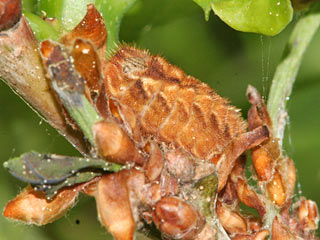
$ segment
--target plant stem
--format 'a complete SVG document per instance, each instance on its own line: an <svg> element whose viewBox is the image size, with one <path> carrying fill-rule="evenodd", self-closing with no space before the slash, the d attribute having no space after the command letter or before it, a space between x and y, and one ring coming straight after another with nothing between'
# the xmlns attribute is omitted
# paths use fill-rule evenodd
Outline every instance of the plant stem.
<svg viewBox="0 0 320 240"><path fill-rule="evenodd" d="M72 118L77 124L81 130L92 146L96 147L92 129L95 123L102 120L102 119L99 115L91 105L84 95L84 94L77 92L64 91L62 87L58 86L53 80L52 87L57 93L64 106Z"/></svg>
<svg viewBox="0 0 320 240"><path fill-rule="evenodd" d="M73 146L83 153L87 153L86 143L81 137L82 135L72 129L66 122L60 108L57 103L53 94L48 90L50 88L46 80L38 50L38 43L32 31L25 18L23 16L15 26L15 27L5 31L1 31L0 38L0 80L2 80L8 85L45 120L51 125L58 130L59 133L66 137Z"/></svg>
<svg viewBox="0 0 320 240"><path fill-rule="evenodd" d="M282 145L284 131L287 121L286 103L290 96L301 62L304 53L320 24L320 13L319 9L320 5L319 3L315 6L314 10L301 17L296 24L292 32L288 42L282 59L276 70L272 83L269 95L267 107L272 120L275 137L279 139L279 144Z"/></svg>
<svg viewBox="0 0 320 240"><path fill-rule="evenodd" d="M44 21L43 20L42 18L36 15L29 12L24 12L24 15L27 19L30 26L38 41L42 41L46 39L50 39L56 41L58 41L59 37L60 37L58 32L48 23Z"/></svg>
<svg viewBox="0 0 320 240"><path fill-rule="evenodd" d="M137 0L96 0L95 4L97 8L102 14L105 20L107 30L108 34L107 45L107 58L117 46L118 43L119 45L119 36L120 26L122 18L124 15L131 7L135 2Z"/></svg>

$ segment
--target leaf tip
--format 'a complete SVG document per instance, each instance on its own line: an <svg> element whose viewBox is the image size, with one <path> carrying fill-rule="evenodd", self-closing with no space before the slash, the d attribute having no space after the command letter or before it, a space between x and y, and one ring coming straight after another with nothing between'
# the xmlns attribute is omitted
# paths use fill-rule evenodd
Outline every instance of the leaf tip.
<svg viewBox="0 0 320 240"><path fill-rule="evenodd" d="M209 8L208 8L204 10L205 17L205 21L209 21L210 14L211 10L210 6Z"/></svg>
<svg viewBox="0 0 320 240"><path fill-rule="evenodd" d="M210 14L211 10L211 2L206 0L195 0L193 1L197 4L203 9L205 17L205 20L208 21L209 19Z"/></svg>

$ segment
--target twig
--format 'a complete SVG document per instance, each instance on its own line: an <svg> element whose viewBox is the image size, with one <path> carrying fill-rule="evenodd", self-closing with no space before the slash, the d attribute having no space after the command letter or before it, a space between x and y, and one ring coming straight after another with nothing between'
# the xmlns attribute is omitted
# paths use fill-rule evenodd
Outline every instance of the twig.
<svg viewBox="0 0 320 240"><path fill-rule="evenodd" d="M35 111L52 126L57 129L59 133L66 137L73 146L83 153L87 153L86 145L80 133L73 130L66 122L53 94L51 93L50 88L46 80L38 50L38 43L32 31L25 18L23 16L15 26L8 30L0 32L0 78L7 84Z"/></svg>
<svg viewBox="0 0 320 240"><path fill-rule="evenodd" d="M268 102L267 106L272 120L275 137L279 139L279 144L282 145L284 131L287 121L286 103L290 96L301 62L304 53L320 24L320 5L318 2L312 10L300 18L297 22L292 32L288 42L281 61L277 68L274 76L269 94Z"/></svg>

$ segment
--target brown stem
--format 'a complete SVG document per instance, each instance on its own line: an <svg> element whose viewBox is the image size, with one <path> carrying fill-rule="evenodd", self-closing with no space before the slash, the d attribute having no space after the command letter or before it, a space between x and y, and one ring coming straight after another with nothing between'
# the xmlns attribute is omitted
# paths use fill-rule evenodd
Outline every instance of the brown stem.
<svg viewBox="0 0 320 240"><path fill-rule="evenodd" d="M21 17L21 9L22 5L21 0L1 0L0 3L0 31L6 30L12 27L18 22Z"/></svg>
<svg viewBox="0 0 320 240"><path fill-rule="evenodd" d="M43 118L51 125L59 131L59 133L66 137L73 146L83 153L87 152L85 143L82 136L71 128L65 121L60 109L56 102L55 98L51 92L44 73L38 49L38 43L32 31L25 18L22 17L17 24L8 30L0 32L0 78L7 84Z"/></svg>

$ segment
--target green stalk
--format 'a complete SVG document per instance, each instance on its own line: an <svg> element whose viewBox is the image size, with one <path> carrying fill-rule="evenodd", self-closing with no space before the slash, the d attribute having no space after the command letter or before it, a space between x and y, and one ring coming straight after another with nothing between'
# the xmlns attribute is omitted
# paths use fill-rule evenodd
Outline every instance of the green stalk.
<svg viewBox="0 0 320 240"><path fill-rule="evenodd" d="M42 41L46 39L50 39L56 41L60 38L59 32L56 31L50 24L46 22L40 17L32 13L24 11L24 16L27 18L28 22L38 41Z"/></svg>
<svg viewBox="0 0 320 240"><path fill-rule="evenodd" d="M317 3L313 10L300 18L296 24L292 32L288 42L282 59L276 70L272 83L270 91L267 105L273 124L274 134L279 140L280 146L282 143L284 131L287 121L286 103L290 96L301 62L304 53L320 24L320 4Z"/></svg>
<svg viewBox="0 0 320 240"><path fill-rule="evenodd" d="M74 121L75 121L82 131L84 135L88 140L92 146L96 146L92 130L95 123L102 120L102 119L86 98L83 93L79 92L65 91L64 87L58 86L54 80L52 84L53 89L55 90L64 106Z"/></svg>
<svg viewBox="0 0 320 240"><path fill-rule="evenodd" d="M108 35L107 44L107 56L116 47L119 42L119 34L121 21L124 15L131 7L135 2L137 0L96 0L95 4L97 8L102 14L105 21Z"/></svg>

